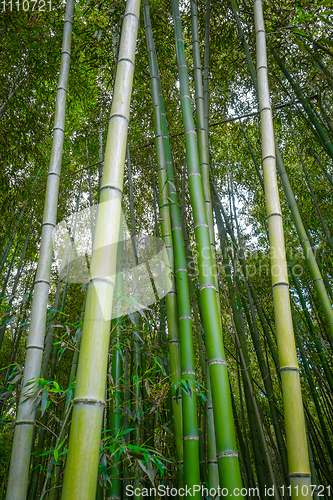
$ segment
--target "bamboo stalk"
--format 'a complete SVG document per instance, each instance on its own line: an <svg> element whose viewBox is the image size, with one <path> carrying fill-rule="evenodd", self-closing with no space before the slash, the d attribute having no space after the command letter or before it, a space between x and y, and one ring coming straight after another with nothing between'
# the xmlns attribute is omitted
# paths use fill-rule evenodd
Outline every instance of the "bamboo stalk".
<svg viewBox="0 0 333 500"><path fill-rule="evenodd" d="M6 496L7 500L22 500L26 499L29 467L35 419L35 408L30 397L35 391L37 385L36 380L40 373L44 343L45 326L52 255L52 243L53 231L56 224L57 206L64 135L66 97L70 61L74 0L69 0L66 5L60 71L57 94L52 149L45 200L45 204L40 253L35 282L29 335L27 343L27 351L21 397L16 422L11 458L11 463Z"/></svg>
<svg viewBox="0 0 333 500"><path fill-rule="evenodd" d="M188 388L189 393L182 391L183 423L184 474L184 484L192 489L194 485L200 484L199 451L199 439L196 394L196 376L194 362L194 351L192 337L192 321L188 279L184 244L178 205L177 195L175 187L172 161L165 116L162 118L162 108L161 103L163 98L160 92L157 63L153 46L148 4L146 2L145 8L147 45L150 57L151 88L154 112L155 133L160 149L164 149L164 155L161 155L167 175L167 182L170 205L171 224L174 248L175 268L178 303L178 309L182 378ZM200 493L196 492L194 496L200 499Z"/></svg>
<svg viewBox="0 0 333 500"><path fill-rule="evenodd" d="M178 68L180 83L182 113L188 164L190 192L195 226L195 233L198 249L199 274L200 286L200 297L203 325L205 331L209 370L211 379L212 394L217 450L217 457L219 468L220 484L226 487L231 495L235 488L242 488L242 484L237 451L227 367L222 338L221 323L216 298L216 291L210 238L204 201L204 196L199 164L198 149L192 112L187 69L178 0L172 0L172 8L174 17L175 37ZM222 419L223 425L219 424Z"/></svg>
<svg viewBox="0 0 333 500"><path fill-rule="evenodd" d="M155 142L157 162L159 193L159 199L162 236L165 245L170 267L172 271L169 276L170 286L170 290L166 297L167 318L169 338L169 346L171 373L170 374L173 385L172 390L172 409L174 417L174 424L176 445L177 461L181 471L183 468L183 442L182 413L181 394L177 397L175 391L175 387L181 379L181 362L179 332L178 311L175 280L173 275L174 269L174 257L169 202L168 198L167 173L165 167L164 147L162 137L159 108L159 103L155 103L154 112L156 115L154 127L156 128L155 133ZM148 33L148 26L150 26L149 9L148 3L145 1L144 15L147 38L147 44L149 39L149 63L154 65L151 49L153 49L153 40ZM151 85L155 83L152 78Z"/></svg>
<svg viewBox="0 0 333 500"><path fill-rule="evenodd" d="M261 121L262 151L266 205L271 253L271 266L274 307L279 355L283 397L290 483L292 487L292 498L298 499L297 487L307 486L308 494L301 493L302 498L311 498L310 483L311 478L308 454L299 373L290 307L288 276L284 244L283 226L276 175L275 150L275 143L268 85L268 75L266 49L266 40L261 0L255 0L254 7L257 59L258 96Z"/></svg>
<svg viewBox="0 0 333 500"><path fill-rule="evenodd" d="M276 164L281 180L282 185L291 213L303 252L307 266L310 272L313 282L325 319L328 328L331 341L333 341L333 311L331 305L317 262L302 221L297 203L291 187L287 173L276 140L275 142L275 150ZM257 79L253 72L253 63L244 34L241 28L238 16L235 9L233 12L238 26L239 34L243 44L247 61L255 88L258 92L258 86ZM236 0L232 0L234 4Z"/></svg>
<svg viewBox="0 0 333 500"><path fill-rule="evenodd" d="M62 495L62 500L91 500L96 494L100 441L105 401L105 390L111 317L114 288L114 276L116 272L116 254L119 235L126 144L132 88L137 31L139 23L139 0L128 0L123 21L119 54L109 126L99 204L95 230L93 251L90 268L90 273L82 331L82 336L72 419Z"/></svg>

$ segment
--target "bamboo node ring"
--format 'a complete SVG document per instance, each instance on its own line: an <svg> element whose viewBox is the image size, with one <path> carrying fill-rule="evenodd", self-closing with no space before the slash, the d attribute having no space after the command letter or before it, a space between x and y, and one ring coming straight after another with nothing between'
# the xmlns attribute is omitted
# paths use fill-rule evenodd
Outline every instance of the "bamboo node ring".
<svg viewBox="0 0 333 500"><path fill-rule="evenodd" d="M310 473L302 472L297 472L295 473L291 473L290 472L289 477L296 477L294 478L301 477L299 478L304 477L311 477L311 474Z"/></svg>
<svg viewBox="0 0 333 500"><path fill-rule="evenodd" d="M262 160L263 163L266 159L267 159L271 158L275 160L277 158L273 155L269 155L265 156Z"/></svg>
<svg viewBox="0 0 333 500"><path fill-rule="evenodd" d="M129 123L129 119L125 116L124 115L115 113L116 114L112 114L110 117L110 120L108 121L111 121L111 119L117 117L125 119L127 122L128 123Z"/></svg>
<svg viewBox="0 0 333 500"><path fill-rule="evenodd" d="M187 435L189 436L184 436L183 440L185 441L190 440L194 440L198 441L199 439L199 437L194 435Z"/></svg>
<svg viewBox="0 0 333 500"><path fill-rule="evenodd" d="M131 59L127 58L122 58L118 60L118 63L122 62L122 61L131 63L134 67L134 63Z"/></svg>
<svg viewBox="0 0 333 500"><path fill-rule="evenodd" d="M195 375L195 371L193 370L185 370L184 372L183 370L181 374L183 375L187 375L187 374L191 375Z"/></svg>
<svg viewBox="0 0 333 500"><path fill-rule="evenodd" d="M208 229L208 224L204 222L200 222L195 224L194 225L194 229L196 229L198 227L207 227Z"/></svg>
<svg viewBox="0 0 333 500"><path fill-rule="evenodd" d="M29 345L25 348L28 350L29 349L36 349L44 351L42 350L44 350L44 346L33 345Z"/></svg>
<svg viewBox="0 0 333 500"><path fill-rule="evenodd" d="M268 70L267 66L263 65L262 65L258 67L257 66L257 71L261 70L259 69L264 69ZM267 107L265 108L262 109L272 109Z"/></svg>
<svg viewBox="0 0 333 500"><path fill-rule="evenodd" d="M114 286L115 286L115 282L105 277L96 276L94 277L93 277L88 280L88 284L92 283L96 280L97 281L103 281Z"/></svg>
<svg viewBox="0 0 333 500"><path fill-rule="evenodd" d="M213 360L209 360L208 363L209 366L215 364L221 364L227 366L227 362L226 360L216 359L211 359Z"/></svg>
<svg viewBox="0 0 333 500"><path fill-rule="evenodd" d="M266 219L267 219L273 216L278 216L282 218L282 214L277 212L273 212L271 213L268 215L267 215Z"/></svg>
<svg viewBox="0 0 333 500"><path fill-rule="evenodd" d="M189 172L189 177L193 176L194 175L200 176L201 178L201 173L199 172L191 172L190 174Z"/></svg>
<svg viewBox="0 0 333 500"><path fill-rule="evenodd" d="M22 420L20 421L16 421L14 425L16 426L17 425L35 425L35 422L33 421L26 420Z"/></svg>
<svg viewBox="0 0 333 500"><path fill-rule="evenodd" d="M279 281L281 282L277 282L272 285L272 289L273 288L276 286L282 285L285 286L289 287L289 283L287 282Z"/></svg>
<svg viewBox="0 0 333 500"><path fill-rule="evenodd" d="M101 185L100 191L104 189L108 188L116 190L122 194L120 195L123 195L123 191L120 188L110 184L106 184L102 186Z"/></svg>
<svg viewBox="0 0 333 500"><path fill-rule="evenodd" d="M95 399L85 398L80 398L78 399L74 399L73 404L73 405L82 404L101 406L104 408L106 404L105 401Z"/></svg>
<svg viewBox="0 0 333 500"><path fill-rule="evenodd" d="M285 367L280 367L279 371L281 372L284 371L293 371L300 372L300 369L298 367L294 366L283 366Z"/></svg>
<svg viewBox="0 0 333 500"><path fill-rule="evenodd" d="M226 452L222 452L218 454L217 455L217 460L224 457L234 457L238 458L238 452L236 451L224 451Z"/></svg>
<svg viewBox="0 0 333 500"><path fill-rule="evenodd" d="M36 279L34 284L42 283L46 283L48 285L50 284L49 281L42 279L38 279L37 281Z"/></svg>
<svg viewBox="0 0 333 500"><path fill-rule="evenodd" d="M207 288L211 288L215 290L216 291L217 291L215 286L210 284L205 284L207 285L203 285L199 287L199 289L200 291Z"/></svg>
<svg viewBox="0 0 333 500"><path fill-rule="evenodd" d="M138 17L132 12L129 12L125 14L123 19L126 19L124 18L128 16L132 16L138 21L139 21ZM112 498L120 498L118 497L109 497Z"/></svg>
<svg viewBox="0 0 333 500"><path fill-rule="evenodd" d="M186 319L190 319L191 321L192 317L188 315L184 315L184 316L179 317L179 320Z"/></svg>
<svg viewBox="0 0 333 500"><path fill-rule="evenodd" d="M196 135L197 135L195 130L188 130L184 132L184 136L185 135L189 133L192 133ZM186 96L185 96L183 97L188 97Z"/></svg>

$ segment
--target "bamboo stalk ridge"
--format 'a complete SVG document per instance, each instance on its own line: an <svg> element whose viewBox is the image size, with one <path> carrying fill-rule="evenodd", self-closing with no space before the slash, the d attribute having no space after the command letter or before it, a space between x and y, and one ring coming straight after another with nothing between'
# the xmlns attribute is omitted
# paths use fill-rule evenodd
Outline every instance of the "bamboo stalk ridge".
<svg viewBox="0 0 333 500"><path fill-rule="evenodd" d="M232 497L234 489L242 487L235 433L228 375L222 337L221 324L216 298L216 290L208 224L205 208L204 196L199 163L198 149L192 111L189 84L179 8L177 0L172 0L172 7L174 19L176 49L180 86L182 115L185 137L188 164L190 193L193 210L195 233L198 251L201 311L206 340L206 345L211 384L216 437L217 455L221 487L226 487Z"/></svg>
<svg viewBox="0 0 333 500"><path fill-rule="evenodd" d="M25 500L27 495L28 477L31 451L34 435L35 413L35 405L31 398L37 389L37 384L36 380L40 375L44 345L44 341L51 268L53 245L53 232L56 224L58 197L64 136L66 100L71 53L72 28L73 22L74 0L67 0L63 33L60 71L57 92L51 157L48 173L41 241L38 264L34 286L34 291L29 334L27 342L25 366L20 403L16 419L14 436L6 497L7 500Z"/></svg>
<svg viewBox="0 0 333 500"><path fill-rule="evenodd" d="M134 71L134 64L140 5L139 0L128 0L123 21L113 99L107 139L103 174L101 182L100 195L94 238L94 243L90 269L90 273L82 331L81 347L78 367L72 419L62 495L62 500L94 500L96 492L101 433L105 401L105 391L112 306L115 283L117 245L119 237L124 168L130 104Z"/></svg>
<svg viewBox="0 0 333 500"><path fill-rule="evenodd" d="M285 251L282 219L276 175L275 148L272 113L270 104L266 48L266 40L261 0L255 0L254 5L257 63L258 93L261 122L262 152L266 206L271 254L271 269L274 307L282 387L290 484L292 488L292 498L299 498L296 487L307 486L308 494L304 494L305 490L301 490L301 498L311 498L311 492L310 486L311 480L300 381L300 377L292 321L289 294L288 274Z"/></svg>

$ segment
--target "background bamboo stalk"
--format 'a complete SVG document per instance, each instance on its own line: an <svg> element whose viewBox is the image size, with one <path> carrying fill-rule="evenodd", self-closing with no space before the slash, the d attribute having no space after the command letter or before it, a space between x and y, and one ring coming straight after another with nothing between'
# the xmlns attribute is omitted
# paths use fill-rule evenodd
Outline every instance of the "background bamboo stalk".
<svg viewBox="0 0 333 500"><path fill-rule="evenodd" d="M27 492L28 475L33 435L33 428L35 420L35 405L31 400L31 396L37 388L37 379L40 374L43 350L49 285L52 256L52 243L53 231L56 224L58 194L61 168L62 153L64 137L65 111L70 60L74 4L74 0L69 0L66 5L66 9L64 25L60 72L58 84L54 125L52 150L45 199L45 204L40 253L36 275L30 327L21 397L21 402L17 416L6 497L9 500L25 500Z"/></svg>

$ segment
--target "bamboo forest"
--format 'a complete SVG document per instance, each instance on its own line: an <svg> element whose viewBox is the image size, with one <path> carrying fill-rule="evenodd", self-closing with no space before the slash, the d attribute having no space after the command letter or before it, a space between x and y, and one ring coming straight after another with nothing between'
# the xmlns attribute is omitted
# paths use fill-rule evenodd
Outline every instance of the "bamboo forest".
<svg viewBox="0 0 333 500"><path fill-rule="evenodd" d="M0 2L0 271L0 500L134 500L190 497L199 500L234 498L264 500L331 499L333 487L333 0L4 0Z"/></svg>

